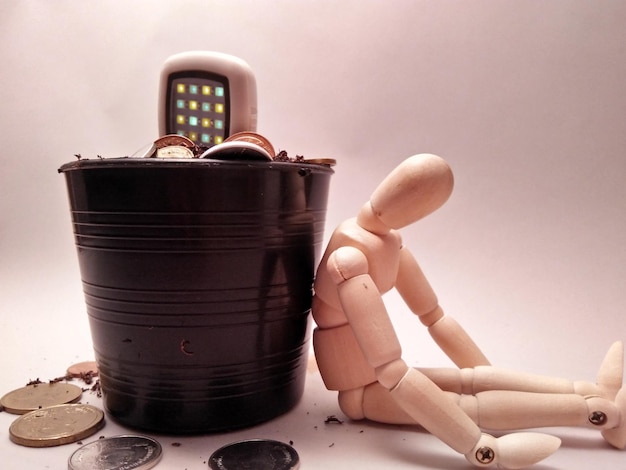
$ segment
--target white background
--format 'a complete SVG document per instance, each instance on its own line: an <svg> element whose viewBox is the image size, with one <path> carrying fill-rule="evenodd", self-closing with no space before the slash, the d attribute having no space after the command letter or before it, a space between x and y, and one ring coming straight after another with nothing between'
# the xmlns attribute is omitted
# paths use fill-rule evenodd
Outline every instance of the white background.
<svg viewBox="0 0 626 470"><path fill-rule="evenodd" d="M592 381L605 351L614 340L626 340L623 312L626 301L626 90L626 3L622 1L329 1L14 1L0 3L0 358L0 395L38 376L45 380L61 374L69 364L92 357L64 182L56 169L79 153L86 157L128 155L156 138L158 77L162 62L171 54L196 49L221 51L241 57L254 68L258 87L259 131L290 154L337 159L327 218L327 234L342 220L355 214L384 175L410 154L428 152L442 155L454 169L456 184L452 198L440 211L403 232L406 244L412 248L439 295L442 306L468 329L495 365ZM274 437L269 430L299 429L295 444L306 468L469 468L463 460L421 431L347 422L340 432L323 427L325 415L340 412L313 372L303 401L296 412L261 428L230 435L189 439L205 456L166 447L165 468L201 468L213 449L238 437ZM563 448L537 469L618 468L626 459L626 454L609 448L591 431L551 430L564 438ZM411 366L450 365L395 295L387 299ZM7 428L13 416L0 415L0 453L8 468L63 468L71 447L43 450L23 449L8 442ZM307 412L321 402L327 407L312 418ZM102 433L111 435L120 429L110 422Z"/></svg>

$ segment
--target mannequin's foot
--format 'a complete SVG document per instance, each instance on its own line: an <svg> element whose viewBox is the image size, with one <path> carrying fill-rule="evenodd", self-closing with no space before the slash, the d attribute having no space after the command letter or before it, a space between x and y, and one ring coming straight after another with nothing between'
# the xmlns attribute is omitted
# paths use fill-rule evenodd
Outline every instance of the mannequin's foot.
<svg viewBox="0 0 626 470"><path fill-rule="evenodd" d="M561 440L551 435L525 432L509 434L496 438L484 433L473 449L465 456L468 461L477 467L483 468L491 466L508 469L521 469L537 463L554 453L560 447Z"/></svg>
<svg viewBox="0 0 626 470"><path fill-rule="evenodd" d="M618 393L622 388L624 364L624 344L620 341L616 341L609 349L600 367L597 378L597 384L600 389L601 396L610 400L615 400Z"/></svg>
<svg viewBox="0 0 626 470"><path fill-rule="evenodd" d="M617 407L620 413L620 420L618 426L608 429L602 430L602 435L607 442L618 449L622 449L626 448L626 387L623 387L617 394L614 401L614 405Z"/></svg>

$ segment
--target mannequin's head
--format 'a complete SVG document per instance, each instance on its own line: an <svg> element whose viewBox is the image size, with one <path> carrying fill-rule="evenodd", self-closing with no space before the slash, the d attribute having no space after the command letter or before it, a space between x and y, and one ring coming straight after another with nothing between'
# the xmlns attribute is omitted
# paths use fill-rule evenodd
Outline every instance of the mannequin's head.
<svg viewBox="0 0 626 470"><path fill-rule="evenodd" d="M359 223L366 228L371 227L372 231L381 232L384 226L393 229L400 229L417 221L436 210L446 202L452 192L454 182L453 175L449 166L442 158L431 154L419 154L406 159L391 172L374 191L369 201L364 207L359 215ZM378 220L373 220L373 216Z"/></svg>

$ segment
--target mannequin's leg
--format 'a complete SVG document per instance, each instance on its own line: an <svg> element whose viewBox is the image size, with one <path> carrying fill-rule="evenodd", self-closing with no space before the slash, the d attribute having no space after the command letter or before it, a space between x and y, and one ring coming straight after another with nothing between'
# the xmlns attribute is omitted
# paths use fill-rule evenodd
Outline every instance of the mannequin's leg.
<svg viewBox="0 0 626 470"><path fill-rule="evenodd" d="M452 392L448 392L453 399L470 418L481 428L493 430L505 430L563 426L580 426L591 427L601 431L606 441L615 447L620 448L626 447L626 389L621 389L614 402L598 396L583 397L577 394L506 391L487 391L472 395L460 395ZM373 383L362 389L339 392L339 402L342 409L352 419L364 419L391 424L418 424L395 401L388 390L378 383Z"/></svg>
<svg viewBox="0 0 626 470"><path fill-rule="evenodd" d="M596 383L580 381L576 382L565 379L518 372L489 366L481 366L470 369L438 368L428 369L418 369L444 390L462 394L471 395L490 390L500 390L562 394L577 394L582 396L597 395L613 401L622 386L622 381L624 362L623 357L623 345L620 341L612 345L601 364Z"/></svg>

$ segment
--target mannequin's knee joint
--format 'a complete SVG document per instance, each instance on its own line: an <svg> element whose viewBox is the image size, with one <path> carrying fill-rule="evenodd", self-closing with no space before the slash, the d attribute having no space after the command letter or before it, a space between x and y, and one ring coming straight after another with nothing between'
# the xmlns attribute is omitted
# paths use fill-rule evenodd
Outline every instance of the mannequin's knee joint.
<svg viewBox="0 0 626 470"><path fill-rule="evenodd" d="M356 248L347 246L338 249L331 254L327 263L327 269L332 279L336 284L340 284L346 280L356 276L368 273L368 261L364 254Z"/></svg>

